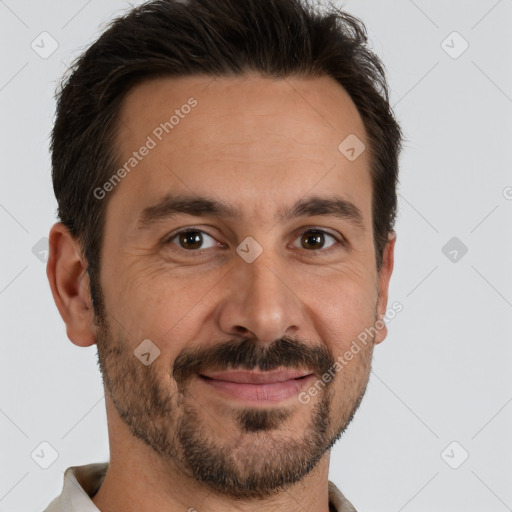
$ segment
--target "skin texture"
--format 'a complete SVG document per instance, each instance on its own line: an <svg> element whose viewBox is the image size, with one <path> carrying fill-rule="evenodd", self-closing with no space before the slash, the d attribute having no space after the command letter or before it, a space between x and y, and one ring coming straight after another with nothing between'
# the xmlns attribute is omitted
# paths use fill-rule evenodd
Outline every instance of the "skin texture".
<svg viewBox="0 0 512 512"><path fill-rule="evenodd" d="M362 121L348 94L331 78L273 80L249 74L235 78L192 77L151 79L133 88L122 103L118 135L120 167L173 112L193 97L198 103L126 176L105 199L108 203L101 258L100 282L104 308L95 319L89 291L89 279L79 245L60 222L51 229L48 275L55 302L66 324L69 339L78 346L97 345L105 387L111 462L103 484L93 501L104 512L196 510L200 512L257 510L329 512L327 487L330 447L346 428L361 401L368 381L374 345L386 339L385 325L335 377L305 405L295 395L276 403L243 402L223 396L199 378L199 371L225 370L236 363L242 368L309 368L318 379L364 330L385 314L396 239L393 232L385 249L382 270L377 274L374 254L368 150L352 162L337 150L339 143L353 133L369 148ZM137 224L142 211L168 196L187 193L221 200L241 210L239 218L182 215L162 219L142 231ZM347 220L330 215L303 216L286 220L277 218L277 212L308 196L331 197L334 193L354 203L363 215L363 230ZM245 261L235 250L250 235L264 250L251 264ZM145 338L159 348L161 354L147 367L133 353ZM199 229L200 250L188 248L186 237L172 237L182 228ZM316 240L307 229L325 230Z"/></svg>

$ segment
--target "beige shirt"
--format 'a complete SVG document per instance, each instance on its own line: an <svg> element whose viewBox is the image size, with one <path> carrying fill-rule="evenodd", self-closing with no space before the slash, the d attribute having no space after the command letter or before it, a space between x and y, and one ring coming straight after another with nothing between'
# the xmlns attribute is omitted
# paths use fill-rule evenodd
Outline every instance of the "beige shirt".
<svg viewBox="0 0 512 512"><path fill-rule="evenodd" d="M87 465L70 467L64 472L64 481L62 493L51 502L45 510L45 512L98 512L99 510L94 504L91 498L96 494L100 487L108 467L108 463L95 463ZM358 512L330 480L328 484L329 494L329 500L330 512Z"/></svg>

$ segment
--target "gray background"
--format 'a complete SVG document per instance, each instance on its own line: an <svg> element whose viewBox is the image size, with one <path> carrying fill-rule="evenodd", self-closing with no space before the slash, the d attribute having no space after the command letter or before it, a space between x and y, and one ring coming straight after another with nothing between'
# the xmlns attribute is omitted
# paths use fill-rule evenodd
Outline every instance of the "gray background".
<svg viewBox="0 0 512 512"><path fill-rule="evenodd" d="M510 334L512 330L512 229L511 117L512 107L512 0L452 1L401 0L389 1L351 0L341 5L366 23L374 50L386 63L394 108L407 138L401 161L400 197L395 268L391 283L390 304L398 300L404 308L389 324L389 336L376 350L368 391L354 422L332 452L330 477L360 511L512 511L512 395ZM0 221L2 237L0 292L2 355L0 359L0 511L40 511L61 491L63 471L69 466L109 460L103 393L94 347L78 348L67 339L64 326L52 299L45 272L44 245L57 208L51 185L48 139L54 113L53 91L68 64L97 37L106 22L130 6L122 0L56 1L0 0L1 69L0 73L1 153ZM57 50L45 60L31 48L32 40L49 52L52 40L40 43L44 30L59 44ZM58 452L58 458L45 470L33 452L51 454L44 441ZM454 247L443 248L455 236Z"/></svg>

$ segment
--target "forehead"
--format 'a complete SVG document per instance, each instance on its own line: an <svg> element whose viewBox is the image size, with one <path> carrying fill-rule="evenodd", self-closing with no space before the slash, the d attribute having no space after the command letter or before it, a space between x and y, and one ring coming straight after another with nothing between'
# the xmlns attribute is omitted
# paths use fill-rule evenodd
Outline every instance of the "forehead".
<svg viewBox="0 0 512 512"><path fill-rule="evenodd" d="M272 79L253 74L239 77L223 77L199 76L151 79L136 86L127 94L120 109L117 136L119 165L127 170L111 198L108 210L113 210L128 223L137 221L136 215L156 201L170 194L184 192L201 195L215 196L262 220L265 214L281 208L283 202L293 202L310 191L317 195L338 193L355 202L369 219L370 212L371 185L367 150L352 162L339 150L339 146L348 136L355 137L368 147L363 121L349 95L339 84L329 77Z"/></svg>

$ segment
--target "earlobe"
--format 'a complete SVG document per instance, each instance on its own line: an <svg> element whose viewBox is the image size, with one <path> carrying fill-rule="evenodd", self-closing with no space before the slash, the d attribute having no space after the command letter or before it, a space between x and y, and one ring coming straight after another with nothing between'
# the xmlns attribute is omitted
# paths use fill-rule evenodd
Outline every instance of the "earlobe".
<svg viewBox="0 0 512 512"><path fill-rule="evenodd" d="M394 265L394 250L396 239L396 233L393 231L388 234L388 241L383 251L383 260L381 268L378 275L378 281L379 299L377 309L379 320L379 324L382 328L377 330L374 341L375 344L381 343L387 337L387 328L383 319L386 313L389 285Z"/></svg>
<svg viewBox="0 0 512 512"><path fill-rule="evenodd" d="M49 256L47 264L47 275L54 300L61 316L65 323L68 337L74 344L85 347L94 344L96 340L96 328L94 322L94 313L91 299L86 262L79 250L79 244L63 223L58 222L51 228L49 238Z"/></svg>

